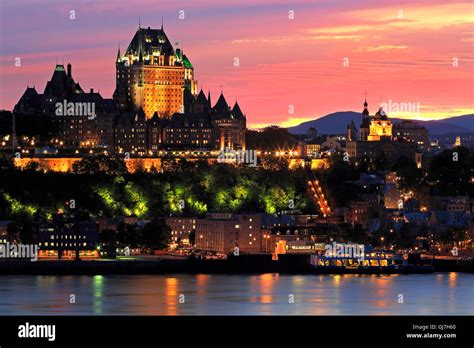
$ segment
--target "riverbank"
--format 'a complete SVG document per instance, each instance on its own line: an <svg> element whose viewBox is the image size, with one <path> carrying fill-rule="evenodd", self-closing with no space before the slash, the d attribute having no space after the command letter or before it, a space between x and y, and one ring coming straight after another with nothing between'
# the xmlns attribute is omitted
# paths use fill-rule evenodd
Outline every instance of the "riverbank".
<svg viewBox="0 0 474 348"><path fill-rule="evenodd" d="M258 255L243 255L220 260L200 260L188 258L167 258L112 260L94 260L82 261L48 260L32 262L28 260L0 260L0 274L61 275L78 275L82 274L91 275L116 274L165 274L169 273L208 274L258 274L271 273L294 274L407 274L438 272L459 272L474 273L474 261L433 259L429 265L411 265L401 270L388 269L383 267L370 269L315 269L310 267L307 255L281 255L278 261L273 261L268 253Z"/></svg>

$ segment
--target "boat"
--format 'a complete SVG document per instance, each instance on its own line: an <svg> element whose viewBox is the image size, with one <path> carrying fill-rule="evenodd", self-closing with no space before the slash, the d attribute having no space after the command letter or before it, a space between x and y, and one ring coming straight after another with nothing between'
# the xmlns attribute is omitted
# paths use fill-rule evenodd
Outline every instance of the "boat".
<svg viewBox="0 0 474 348"><path fill-rule="evenodd" d="M355 257L350 255L311 255L310 266L314 273L359 273L363 274L402 273L429 273L433 271L432 265L413 265L409 264L406 258L402 254L398 254L392 251L380 250L374 250L372 252Z"/></svg>

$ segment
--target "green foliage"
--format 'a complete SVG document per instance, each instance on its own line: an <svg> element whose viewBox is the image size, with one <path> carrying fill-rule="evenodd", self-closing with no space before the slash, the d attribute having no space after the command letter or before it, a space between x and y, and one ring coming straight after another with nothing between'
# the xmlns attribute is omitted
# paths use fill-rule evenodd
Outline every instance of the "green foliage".
<svg viewBox="0 0 474 348"><path fill-rule="evenodd" d="M457 147L453 149L445 150L433 158L428 169L428 179L432 186L432 193L439 195L469 195L470 197L474 197L474 189L470 179L473 174L474 164L474 154L464 147Z"/></svg>
<svg viewBox="0 0 474 348"><path fill-rule="evenodd" d="M218 164L210 166L203 162L183 162L184 170L176 170L157 173L124 173L115 165L115 161L102 158L89 158L81 161L75 168L75 173L62 173L12 170L3 172L4 178L0 185L4 191L0 197L0 217L5 218L11 217L22 208L32 216L38 209L49 215L59 210L64 211L68 209L64 202L74 199L76 203L76 211L83 211L93 217L106 216L110 217L122 215L148 219L171 214L201 216L209 212L273 212L289 209L289 200L294 201L294 209L300 209L304 212L315 212L315 207L306 195L306 180L304 170L290 171L286 168L276 171L259 168L237 167L224 164ZM110 176L117 170L119 174ZM172 164L173 168L180 164Z"/></svg>

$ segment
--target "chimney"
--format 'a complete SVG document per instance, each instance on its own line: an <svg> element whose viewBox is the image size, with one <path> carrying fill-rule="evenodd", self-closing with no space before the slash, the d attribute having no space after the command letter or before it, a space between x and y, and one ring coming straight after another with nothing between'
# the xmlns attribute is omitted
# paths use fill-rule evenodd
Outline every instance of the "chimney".
<svg viewBox="0 0 474 348"><path fill-rule="evenodd" d="M72 75L72 67L70 63L68 63L67 68L67 76L71 77Z"/></svg>
<svg viewBox="0 0 474 348"><path fill-rule="evenodd" d="M91 94L94 93L94 89L92 88L90 88L90 92Z"/></svg>

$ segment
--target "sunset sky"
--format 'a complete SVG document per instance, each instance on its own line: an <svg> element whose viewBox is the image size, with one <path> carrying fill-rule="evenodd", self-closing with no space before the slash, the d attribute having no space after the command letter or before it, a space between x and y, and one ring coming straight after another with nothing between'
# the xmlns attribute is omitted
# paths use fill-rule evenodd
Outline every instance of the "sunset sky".
<svg viewBox="0 0 474 348"><path fill-rule="evenodd" d="M12 109L28 85L35 85L38 92L42 94L46 83L51 77L56 61L73 64L73 76L84 90L98 89L103 97L111 98L115 85L115 59L119 43L124 50L134 35L140 18L142 27L160 28L163 16L165 30L172 43L178 42L195 67L196 78L206 93L210 89L214 103L217 99L221 85L228 102L233 104L237 98L250 126L257 127L272 124L288 126L338 111L361 111L366 89L371 114L376 113L379 102L406 103L419 103L419 113L396 115L424 119L439 118L474 113L474 7L472 1L405 1L366 0L348 1L329 0L291 1L269 0L184 1L176 0L93 1L41 0L0 0L0 109ZM21 58L21 67L15 67L15 57ZM75 11L76 19L69 19L71 9ZM239 59L240 66L234 66L235 57ZM180 11L184 11L184 19L179 19Z"/></svg>

